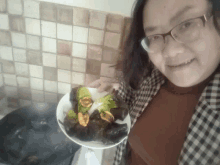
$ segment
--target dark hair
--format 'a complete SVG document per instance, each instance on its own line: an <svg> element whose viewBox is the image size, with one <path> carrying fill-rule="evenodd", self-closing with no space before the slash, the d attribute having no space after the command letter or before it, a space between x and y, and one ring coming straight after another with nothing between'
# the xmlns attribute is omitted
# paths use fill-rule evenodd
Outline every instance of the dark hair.
<svg viewBox="0 0 220 165"><path fill-rule="evenodd" d="M140 42L140 41L145 35L143 27L143 11L144 7L147 2L147 0L136 0L135 4L134 5L133 11L131 19L131 25L129 31L129 33L123 46L122 47L122 60L118 62L116 68L121 68L123 78L127 85L130 85L133 89L137 89L139 86L141 82L145 77L150 76L153 68L153 65L150 60L146 51L141 47ZM220 0L207 0L211 3L212 7L212 12L214 16L214 23L215 27L219 33L218 23L217 22L217 18L220 17Z"/></svg>

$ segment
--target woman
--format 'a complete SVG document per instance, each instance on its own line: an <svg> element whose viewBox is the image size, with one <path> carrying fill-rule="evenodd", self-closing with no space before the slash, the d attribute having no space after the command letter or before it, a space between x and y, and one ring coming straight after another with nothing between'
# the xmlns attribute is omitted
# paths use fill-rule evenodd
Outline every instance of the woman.
<svg viewBox="0 0 220 165"><path fill-rule="evenodd" d="M211 164L215 165L220 163L220 90L220 73L219 69L220 55L220 41L219 30L217 22L218 17L217 15L220 4L220 0L137 0L134 9L132 22L129 35L124 47L123 62L123 78L120 83L118 93L129 106L132 127L128 139L128 143L131 147L131 156L127 164L136 165L204 165ZM121 160L124 156L127 140L117 147L114 165L120 164ZM98 81L91 85L96 86L102 81Z"/></svg>

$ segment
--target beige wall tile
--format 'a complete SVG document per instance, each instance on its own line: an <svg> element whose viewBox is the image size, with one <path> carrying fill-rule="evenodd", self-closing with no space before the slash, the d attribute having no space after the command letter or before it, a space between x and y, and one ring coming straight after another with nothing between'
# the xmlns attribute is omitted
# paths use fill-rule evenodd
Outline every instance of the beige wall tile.
<svg viewBox="0 0 220 165"><path fill-rule="evenodd" d="M57 64L59 69L63 69L70 70L71 68L71 58L67 56L61 55L57 55Z"/></svg>
<svg viewBox="0 0 220 165"><path fill-rule="evenodd" d="M16 74L20 76L29 77L29 69L28 64L17 62L15 62L15 66Z"/></svg>
<svg viewBox="0 0 220 165"><path fill-rule="evenodd" d="M42 91L35 90L31 90L32 98L33 101L38 102L44 102L44 92Z"/></svg>
<svg viewBox="0 0 220 165"><path fill-rule="evenodd" d="M56 4L44 2L41 2L40 5L40 11L41 19L43 20L52 21L56 21L57 16L55 15L57 15L57 11Z"/></svg>
<svg viewBox="0 0 220 165"><path fill-rule="evenodd" d="M43 68L44 74L44 79L46 80L57 81L57 69L55 68L49 67L45 67Z"/></svg>
<svg viewBox="0 0 220 165"><path fill-rule="evenodd" d="M56 38L56 23L52 22L46 21L41 20L41 24L42 36L53 38Z"/></svg>
<svg viewBox="0 0 220 165"><path fill-rule="evenodd" d="M13 48L13 53L14 61L21 62L26 62L27 60L26 54L26 50L25 49L21 49Z"/></svg>
<svg viewBox="0 0 220 165"><path fill-rule="evenodd" d="M108 14L107 19L107 24L106 29L109 31L115 32L119 32L119 34L122 30L124 23L124 17L120 15Z"/></svg>
<svg viewBox="0 0 220 165"><path fill-rule="evenodd" d="M27 53L27 60L29 64L40 65L42 65L42 56L40 51L28 50Z"/></svg>
<svg viewBox="0 0 220 165"><path fill-rule="evenodd" d="M3 62L2 60L3 72L6 73L15 74L15 69L14 62L10 61L8 61L4 60Z"/></svg>
<svg viewBox="0 0 220 165"><path fill-rule="evenodd" d="M26 48L26 38L24 34L20 33L11 32L12 41L12 45L15 47L24 48Z"/></svg>
<svg viewBox="0 0 220 165"><path fill-rule="evenodd" d="M71 85L70 84L58 82L58 93L61 94L65 94L70 92L71 90Z"/></svg>
<svg viewBox="0 0 220 165"><path fill-rule="evenodd" d="M58 83L54 81L44 80L44 90L48 92L52 92L57 93L57 88L58 90L57 84Z"/></svg>
<svg viewBox="0 0 220 165"><path fill-rule="evenodd" d="M45 66L52 67L56 67L57 65L56 66L57 60L56 61L57 57L56 54L48 53L44 53L42 54L43 56L43 65Z"/></svg>
<svg viewBox="0 0 220 165"><path fill-rule="evenodd" d="M29 88L23 87L19 87L18 90L18 95L19 99L31 100L31 89Z"/></svg>
<svg viewBox="0 0 220 165"><path fill-rule="evenodd" d="M17 86L17 84L16 75L8 74L3 74L4 81L5 85L16 86Z"/></svg>
<svg viewBox="0 0 220 165"><path fill-rule="evenodd" d="M60 39L65 40L72 41L72 25L59 24L58 22L57 27L57 38Z"/></svg>
<svg viewBox="0 0 220 165"><path fill-rule="evenodd" d="M40 20L29 18L25 18L25 25L26 33L29 34L36 35L40 36L41 35Z"/></svg>
<svg viewBox="0 0 220 165"><path fill-rule="evenodd" d="M0 45L11 46L11 36L10 32L6 31L0 30L0 37L1 35L0 40Z"/></svg>
<svg viewBox="0 0 220 165"><path fill-rule="evenodd" d="M21 77L17 76L17 82L19 87L30 87L30 79L25 77Z"/></svg>
<svg viewBox="0 0 220 165"><path fill-rule="evenodd" d="M103 30L91 29L90 27L89 32L89 40L88 38L89 44L91 44L102 45L103 43L104 35L104 31Z"/></svg>
<svg viewBox="0 0 220 165"><path fill-rule="evenodd" d="M30 85L31 89L39 90L43 90L43 79L35 78L31 77L30 80Z"/></svg>
<svg viewBox="0 0 220 165"><path fill-rule="evenodd" d="M77 58L73 58L72 61L72 69L73 71L84 72L86 71L86 60Z"/></svg>
<svg viewBox="0 0 220 165"><path fill-rule="evenodd" d="M60 40L57 40L57 52L58 54L62 54L71 56L72 52L72 42Z"/></svg>
<svg viewBox="0 0 220 165"><path fill-rule="evenodd" d="M20 104L19 106L19 99L17 98L11 97L9 97L7 98L8 106L11 110L11 112L15 110L15 108L19 108Z"/></svg>
<svg viewBox="0 0 220 165"><path fill-rule="evenodd" d="M86 73L91 74L100 75L101 66L101 62L96 60L87 60Z"/></svg>
<svg viewBox="0 0 220 165"><path fill-rule="evenodd" d="M39 8L40 2L35 1L31 0L24 0L24 16L27 17L39 19L40 17L40 10Z"/></svg>
<svg viewBox="0 0 220 165"><path fill-rule="evenodd" d="M57 51L56 43L56 39L49 38L43 37L42 37L42 47L43 51L47 52L56 53Z"/></svg>
<svg viewBox="0 0 220 165"><path fill-rule="evenodd" d="M89 26L89 10L81 8L73 8L73 25L75 25L87 27Z"/></svg>
<svg viewBox="0 0 220 165"><path fill-rule="evenodd" d="M106 20L106 14L101 12L93 11L91 11L90 14L90 27L99 28L99 29L103 29L105 28Z"/></svg>
<svg viewBox="0 0 220 165"><path fill-rule="evenodd" d="M43 67L41 66L33 65L29 65L30 75L31 77L42 78L43 78Z"/></svg>
<svg viewBox="0 0 220 165"><path fill-rule="evenodd" d="M0 46L0 55L3 60L6 60L13 61L12 51L12 47L4 46Z"/></svg>
<svg viewBox="0 0 220 165"><path fill-rule="evenodd" d="M106 32L105 35L105 40L104 45L111 48L118 49L119 49L121 38L121 34L109 32Z"/></svg>
<svg viewBox="0 0 220 165"><path fill-rule="evenodd" d="M93 45L89 45L88 48L88 58L91 59L92 59L100 61L102 60L102 47L100 46Z"/></svg>
<svg viewBox="0 0 220 165"><path fill-rule="evenodd" d="M25 33L25 26L24 17L15 15L9 15L9 20L10 28L13 32L14 31Z"/></svg>
<svg viewBox="0 0 220 165"><path fill-rule="evenodd" d="M83 73L76 72L72 72L72 84L83 85L84 85L85 78L85 74Z"/></svg>
<svg viewBox="0 0 220 165"><path fill-rule="evenodd" d="M8 12L11 14L22 15L23 11L22 4L21 0L7 0L8 4L7 2Z"/></svg>
<svg viewBox="0 0 220 165"><path fill-rule="evenodd" d="M7 14L1 14L0 12L0 21L1 19L0 25L0 29L5 30L9 30L9 19Z"/></svg>
<svg viewBox="0 0 220 165"><path fill-rule="evenodd" d="M73 57L86 58L87 56L87 45L86 44L74 43L73 42L72 49L72 55Z"/></svg>
<svg viewBox="0 0 220 165"><path fill-rule="evenodd" d="M74 42L87 43L88 41L88 28L76 26L73 26L73 40Z"/></svg>
<svg viewBox="0 0 220 165"><path fill-rule="evenodd" d="M28 35L26 35L27 41L27 48L30 49L36 50L40 50L41 46L40 41L40 37L36 36Z"/></svg>
<svg viewBox="0 0 220 165"><path fill-rule="evenodd" d="M61 82L70 83L71 81L71 72L70 71L58 69L58 81Z"/></svg>

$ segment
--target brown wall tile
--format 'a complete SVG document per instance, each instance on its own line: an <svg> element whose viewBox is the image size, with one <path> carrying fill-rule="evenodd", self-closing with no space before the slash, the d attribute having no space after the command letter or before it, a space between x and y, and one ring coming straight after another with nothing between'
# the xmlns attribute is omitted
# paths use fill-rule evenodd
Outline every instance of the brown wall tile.
<svg viewBox="0 0 220 165"><path fill-rule="evenodd" d="M57 42L57 50L58 54L62 54L71 56L72 52L72 43L67 41L59 40Z"/></svg>
<svg viewBox="0 0 220 165"><path fill-rule="evenodd" d="M6 96L5 93L4 86L3 86L1 87L0 88L0 101L2 99Z"/></svg>
<svg viewBox="0 0 220 165"><path fill-rule="evenodd" d="M11 108L19 108L20 104L19 106L19 99L18 98L8 97L7 99L8 107Z"/></svg>
<svg viewBox="0 0 220 165"><path fill-rule="evenodd" d="M88 41L89 39L89 44L103 45L104 35L104 31L103 30L99 30L90 28L89 31L89 37Z"/></svg>
<svg viewBox="0 0 220 165"><path fill-rule="evenodd" d="M70 70L71 68L71 58L67 56L59 55L57 55L57 64L59 69L63 69Z"/></svg>
<svg viewBox="0 0 220 165"><path fill-rule="evenodd" d="M99 75L100 75L101 66L101 62L96 60L87 60L86 73L90 74Z"/></svg>
<svg viewBox="0 0 220 165"><path fill-rule="evenodd" d="M121 34L109 32L106 32L105 34L105 38L104 45L111 48L118 49L119 49L121 41Z"/></svg>
<svg viewBox="0 0 220 165"><path fill-rule="evenodd" d="M42 20L52 21L56 21L56 20L57 16L56 18L57 12L56 5L52 3L42 2L40 4L40 16Z"/></svg>
<svg viewBox="0 0 220 165"><path fill-rule="evenodd" d="M73 16L73 11L72 7L65 6L61 5L57 5L57 21L61 23L70 24L72 24Z"/></svg>
<svg viewBox="0 0 220 165"><path fill-rule="evenodd" d="M110 77L114 77L115 75L115 71L114 67L110 67L113 65L109 64L103 63L101 65L101 75L100 73L101 76Z"/></svg>
<svg viewBox="0 0 220 165"><path fill-rule="evenodd" d="M26 88L22 87L23 88L19 87L18 90L18 95L19 99L31 100L31 92L30 88Z"/></svg>
<svg viewBox="0 0 220 165"><path fill-rule="evenodd" d="M24 17L20 16L13 15L9 15L9 20L10 28L12 31L23 32L23 33L25 32L25 28Z"/></svg>
<svg viewBox="0 0 220 165"><path fill-rule="evenodd" d="M119 52L116 50L108 48L104 48L103 55L103 60L105 63L116 64L119 58Z"/></svg>
<svg viewBox="0 0 220 165"><path fill-rule="evenodd" d="M6 0L0 0L0 12L4 13L5 11L6 13Z"/></svg>
<svg viewBox="0 0 220 165"><path fill-rule="evenodd" d="M75 25L87 27L89 26L89 10L81 8L73 8L73 25Z"/></svg>
<svg viewBox="0 0 220 165"><path fill-rule="evenodd" d="M57 69L55 68L49 67L45 67L43 68L44 74L44 79L46 80L57 81Z"/></svg>
<svg viewBox="0 0 220 165"><path fill-rule="evenodd" d="M107 22L106 29L109 31L115 32L119 32L119 34L122 30L124 22L124 17L119 15L109 14L108 14L107 18Z"/></svg>
<svg viewBox="0 0 220 165"><path fill-rule="evenodd" d="M14 62L8 61L2 61L3 65L3 71L4 73L8 73L15 74L15 71Z"/></svg>
<svg viewBox="0 0 220 165"><path fill-rule="evenodd" d="M0 45L12 46L11 45L11 37L10 32L6 31L4 31L0 30L0 37L1 35L0 40Z"/></svg>
<svg viewBox="0 0 220 165"><path fill-rule="evenodd" d="M85 85L88 85L96 80L98 80L100 77L101 76L89 74L86 74L85 83Z"/></svg>
<svg viewBox="0 0 220 165"><path fill-rule="evenodd" d="M91 11L90 14L90 27L98 28L100 29L104 29L105 27L106 21L106 17L107 15L101 12L93 11Z"/></svg>
<svg viewBox="0 0 220 165"><path fill-rule="evenodd" d="M28 52L27 50L27 60L29 64L42 65L42 57L41 52L37 51L33 51L29 50Z"/></svg>
<svg viewBox="0 0 220 165"><path fill-rule="evenodd" d="M100 61L102 60L102 47L101 46L89 45L88 50L88 58L91 59L97 60Z"/></svg>

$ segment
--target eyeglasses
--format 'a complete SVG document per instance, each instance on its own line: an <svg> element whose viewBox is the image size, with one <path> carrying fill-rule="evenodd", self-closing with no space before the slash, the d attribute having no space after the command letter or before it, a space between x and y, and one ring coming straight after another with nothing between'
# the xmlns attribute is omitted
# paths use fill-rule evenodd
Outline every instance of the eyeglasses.
<svg viewBox="0 0 220 165"><path fill-rule="evenodd" d="M159 52L163 50L165 46L165 37L169 35L171 35L175 41L182 43L189 43L197 40L200 36L200 32L203 26L204 28L205 24L205 21L206 23L208 19L206 14L203 15L203 16L195 18L185 21L180 24L176 26L167 33L165 34L154 35L148 36L142 39L141 42L142 47L148 52L151 53L155 53ZM211 16L213 15L209 15L209 19Z"/></svg>

